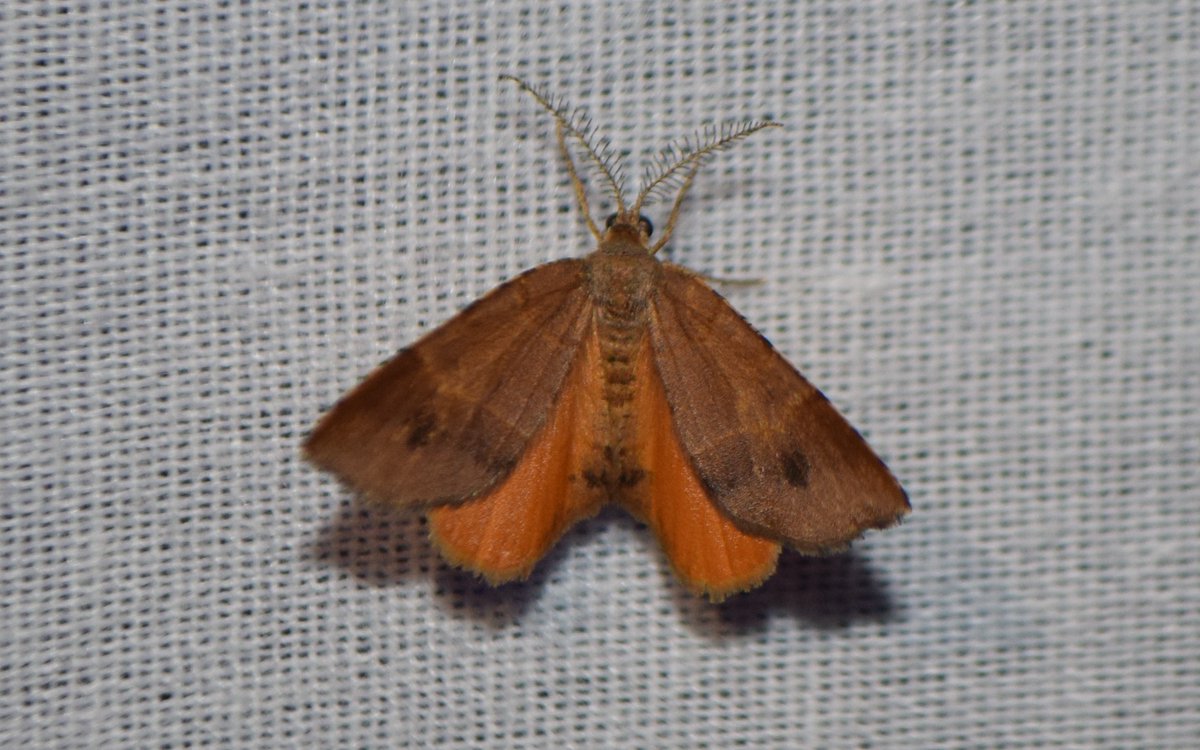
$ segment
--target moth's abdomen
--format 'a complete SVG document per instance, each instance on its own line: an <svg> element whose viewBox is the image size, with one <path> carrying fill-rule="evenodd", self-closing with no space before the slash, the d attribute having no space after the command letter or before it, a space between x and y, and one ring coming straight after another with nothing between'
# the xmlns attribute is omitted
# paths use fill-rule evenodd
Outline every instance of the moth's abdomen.
<svg viewBox="0 0 1200 750"><path fill-rule="evenodd" d="M623 321L614 321L598 309L596 315L596 333L599 352L599 368L601 396L601 407L596 419L592 459L584 477L592 487L601 488L612 500L619 500L622 493L639 484L645 473L633 448L637 430L635 400L639 384L637 367L639 352L646 343L643 327Z"/></svg>

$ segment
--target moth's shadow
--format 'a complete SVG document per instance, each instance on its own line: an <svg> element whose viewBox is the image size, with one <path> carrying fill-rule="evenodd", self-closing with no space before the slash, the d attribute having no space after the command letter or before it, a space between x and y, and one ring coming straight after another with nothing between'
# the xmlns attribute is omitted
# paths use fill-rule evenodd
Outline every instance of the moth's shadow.
<svg viewBox="0 0 1200 750"><path fill-rule="evenodd" d="M784 549L775 574L758 589L731 597L716 606L683 592L679 603L685 622L694 629L712 637L754 633L765 629L772 618L784 615L823 629L843 629L862 622L888 622L903 614L887 591L886 583L877 576L865 558L852 552L826 557L807 557Z"/></svg>
<svg viewBox="0 0 1200 750"><path fill-rule="evenodd" d="M424 527L418 516L409 512L403 513L361 501L352 501L342 505L333 517L318 532L308 547L308 557L319 564L337 566L363 584L384 587L409 582L428 574L427 554L422 551Z"/></svg>
<svg viewBox="0 0 1200 750"><path fill-rule="evenodd" d="M332 564L368 586L389 587L433 582L433 593L443 608L456 615L465 615L488 625L503 627L515 621L539 596L565 545L556 545L534 570L529 579L494 587L471 573L453 568L441 560L428 537L428 527L423 517L410 509L393 509L363 501L347 502L318 533L308 549L308 557L320 564Z"/></svg>
<svg viewBox="0 0 1200 750"><path fill-rule="evenodd" d="M572 544L587 544L604 525L627 522L644 541L647 566L663 555L648 528L610 509L570 530L539 563L529 579L493 587L473 574L447 565L433 548L423 516L408 509L393 509L360 501L346 502L310 543L307 556L321 564L335 565L365 585L380 587L432 583L435 598L446 612L498 628L513 625L536 600ZM733 596L717 605L686 590L672 575L664 572L660 584L669 589L686 624L704 635L719 638L759 632L775 617L788 616L821 628L838 629L863 621L881 622L893 619L899 614L885 586L864 558L852 552L825 558L806 557L784 550L776 573L757 590Z"/></svg>

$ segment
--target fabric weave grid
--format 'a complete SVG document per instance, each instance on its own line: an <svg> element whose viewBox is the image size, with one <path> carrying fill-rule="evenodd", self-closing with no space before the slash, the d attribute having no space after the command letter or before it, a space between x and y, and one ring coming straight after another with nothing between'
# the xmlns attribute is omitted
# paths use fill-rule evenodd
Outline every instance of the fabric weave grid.
<svg viewBox="0 0 1200 750"><path fill-rule="evenodd" d="M1200 20L1193 3L747 2L405 3L13 2L0 18L0 745L39 747L912 747L1194 748L1200 741L1200 410ZM809 561L789 554L765 588L715 607L680 590L647 530L613 510L571 531L525 583L492 590L439 561L416 514L368 508L298 458L301 439L335 398L385 358L501 281L535 264L590 251L545 114L497 76L515 73L587 109L629 159L631 176L670 140L722 119L773 118L786 124L713 159L690 195L669 257L712 276L765 281L721 291L862 429L909 489L915 514L900 528L867 537L847 556Z"/></svg>

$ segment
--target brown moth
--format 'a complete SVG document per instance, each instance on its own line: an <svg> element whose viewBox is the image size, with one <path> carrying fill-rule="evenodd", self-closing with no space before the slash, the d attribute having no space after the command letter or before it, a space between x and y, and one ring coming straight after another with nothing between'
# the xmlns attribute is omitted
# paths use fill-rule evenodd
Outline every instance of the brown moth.
<svg viewBox="0 0 1200 750"><path fill-rule="evenodd" d="M718 600L761 583L772 573L782 544L811 555L840 551L867 529L891 526L910 510L906 495L892 474L832 405L694 272L655 258L672 234L685 195L702 163L719 150L777 122L751 121L663 151L631 206L624 203L619 160L589 126L525 83L509 77L556 118L558 142L584 219L600 245L587 257L546 263L503 284L376 370L326 415L304 445L308 458L380 503L426 510L434 542L448 560L498 583L525 577L565 530L609 502L619 503L654 529L675 572L689 588ZM606 183L617 205L604 230L595 225L566 138L576 141ZM671 185L679 187L663 236L650 245L651 225L639 212L651 197Z"/></svg>

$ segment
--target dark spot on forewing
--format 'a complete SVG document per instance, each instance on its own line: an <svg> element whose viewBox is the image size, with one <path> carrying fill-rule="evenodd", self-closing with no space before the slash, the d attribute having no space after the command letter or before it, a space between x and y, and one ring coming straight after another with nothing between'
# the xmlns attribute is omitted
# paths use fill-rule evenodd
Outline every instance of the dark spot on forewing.
<svg viewBox="0 0 1200 750"><path fill-rule="evenodd" d="M707 496L713 498L727 491L729 487L721 481L715 474L699 472L698 479Z"/></svg>
<svg viewBox="0 0 1200 750"><path fill-rule="evenodd" d="M496 456L488 464L489 470L499 477L506 477L514 470L518 463L518 457Z"/></svg>
<svg viewBox="0 0 1200 750"><path fill-rule="evenodd" d="M781 467L784 477L788 483L795 487L802 488L808 485L811 468L811 464L803 452L798 449L793 449L781 456Z"/></svg>
<svg viewBox="0 0 1200 750"><path fill-rule="evenodd" d="M417 448L428 444L431 436L437 426L437 419L433 413L422 410L417 413L409 424L410 428L406 443L409 448Z"/></svg>

